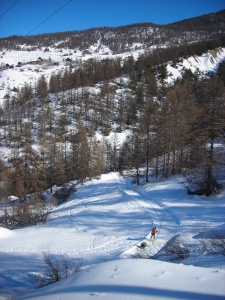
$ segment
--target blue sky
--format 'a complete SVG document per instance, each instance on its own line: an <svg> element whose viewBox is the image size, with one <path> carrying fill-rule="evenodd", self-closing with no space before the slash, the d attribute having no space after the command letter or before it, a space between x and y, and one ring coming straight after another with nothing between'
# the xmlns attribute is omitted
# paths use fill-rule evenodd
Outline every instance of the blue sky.
<svg viewBox="0 0 225 300"><path fill-rule="evenodd" d="M13 35L33 35L54 32L58 32L87 29L95 27L129 25L134 23L149 22L160 24L166 24L193 17L214 12L225 9L225 0L0 0L0 37L7 37Z"/></svg>

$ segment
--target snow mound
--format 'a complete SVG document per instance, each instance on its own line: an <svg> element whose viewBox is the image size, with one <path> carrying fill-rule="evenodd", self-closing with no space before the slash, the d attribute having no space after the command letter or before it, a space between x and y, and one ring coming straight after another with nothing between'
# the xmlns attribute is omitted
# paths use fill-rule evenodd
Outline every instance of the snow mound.
<svg viewBox="0 0 225 300"><path fill-rule="evenodd" d="M57 299L66 300L77 299L82 300L93 299L93 296L106 300L113 300L117 299L126 300L138 299L140 300L149 299L153 300L160 299L175 299L222 300L225 293L224 281L225 271L223 270L201 268L197 267L180 265L146 259L123 259L99 264L83 271L72 277L63 280L50 286L42 288L35 292L25 295L17 299L42 300L50 300ZM182 274L182 280L178 280L178 274Z"/></svg>

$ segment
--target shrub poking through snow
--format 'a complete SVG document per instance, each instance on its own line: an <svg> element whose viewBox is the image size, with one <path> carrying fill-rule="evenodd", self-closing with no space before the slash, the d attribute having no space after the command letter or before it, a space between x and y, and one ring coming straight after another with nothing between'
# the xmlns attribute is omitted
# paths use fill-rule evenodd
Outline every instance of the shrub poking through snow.
<svg viewBox="0 0 225 300"><path fill-rule="evenodd" d="M78 272L79 272L82 262L80 262L75 265L73 265L62 257L63 256L57 256L49 252L43 252L44 267L44 271L43 274L40 274L35 276L36 282L38 287L42 287L59 281L64 278L66 278Z"/></svg>
<svg viewBox="0 0 225 300"><path fill-rule="evenodd" d="M189 255L190 251L185 245L185 239L184 237L176 236L175 237L168 241L164 248L165 253L168 258L169 256L170 261L173 261L187 258Z"/></svg>
<svg viewBox="0 0 225 300"><path fill-rule="evenodd" d="M53 195L53 196L56 200L57 204L60 205L62 203L66 202L72 194L76 192L76 190L75 186L71 186L66 184L65 185L56 191Z"/></svg>
<svg viewBox="0 0 225 300"><path fill-rule="evenodd" d="M223 234L219 233L214 233L208 238L204 238L200 239L200 243L202 247L202 252L204 253L215 254L219 254L225 256L225 239Z"/></svg>

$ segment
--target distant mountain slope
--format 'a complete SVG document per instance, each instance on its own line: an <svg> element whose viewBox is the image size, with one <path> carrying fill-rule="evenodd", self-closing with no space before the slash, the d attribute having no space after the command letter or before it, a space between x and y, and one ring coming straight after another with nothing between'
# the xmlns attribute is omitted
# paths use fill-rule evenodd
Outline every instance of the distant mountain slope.
<svg viewBox="0 0 225 300"><path fill-rule="evenodd" d="M134 47L145 49L153 46L158 47L162 46L167 47L187 43L191 43L205 39L209 39L216 35L222 36L225 32L225 26L224 22L225 18L225 9L216 13L206 15L166 25L159 25L151 23L142 23L116 27L112 27L92 28L87 30L53 33L31 36L21 37L23 36L13 36L8 38L0 39L0 50L7 49L17 49L18 45L24 45L34 47L46 47L55 46L59 48L64 48L84 50L97 43L108 47L114 54L129 51Z"/></svg>
<svg viewBox="0 0 225 300"><path fill-rule="evenodd" d="M214 32L219 29L223 32L225 31L225 10L223 10L218 12L204 15L198 17L186 19L181 21L172 23L167 26L171 28L184 29L189 31L200 30L206 31L205 30Z"/></svg>

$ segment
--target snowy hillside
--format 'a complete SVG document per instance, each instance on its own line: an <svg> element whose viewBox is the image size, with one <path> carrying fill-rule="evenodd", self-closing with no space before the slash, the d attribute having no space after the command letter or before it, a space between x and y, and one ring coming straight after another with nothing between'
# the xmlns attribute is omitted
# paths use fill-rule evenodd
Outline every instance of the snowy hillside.
<svg viewBox="0 0 225 300"><path fill-rule="evenodd" d="M1 53L0 60L0 106L3 102L3 99L8 89L21 88L25 82L35 88L36 81L43 74L48 81L50 75L54 72L56 73L60 70L73 66L74 69L79 63L92 58L93 59L102 60L108 58L112 59L117 58L126 58L132 55L136 59L139 55L143 53L143 50L127 52L121 54L113 55L109 49L105 48L98 48L97 44L88 49L89 55L79 50L73 51L66 49L49 48L47 52L43 47L43 49L31 51L29 49L22 51L18 51L12 50Z"/></svg>
<svg viewBox="0 0 225 300"><path fill-rule="evenodd" d="M126 180L117 173L109 173L77 187L77 192L65 203L53 209L46 224L14 230L0 228L1 239L0 257L1 263L0 288L0 299L9 299L9 295L14 295L16 299L31 299L35 300L48 299L90 299L94 296L103 299L212 299L223 299L225 292L224 280L225 276L225 256L209 244L219 238L224 238L225 220L225 193L218 196L202 197L188 195L184 185L179 177L172 177L167 180L155 180L148 184L141 186L133 185L131 180ZM58 257L62 257L73 264L81 263L81 271L71 277L49 286L36 290L31 276L43 272L43 252L49 252ZM146 238L150 239L150 232L153 226L157 226L158 234L155 241L146 241L148 245L143 249L137 246ZM169 252L169 241L174 247L178 244L184 255L179 255L180 251Z"/></svg>
<svg viewBox="0 0 225 300"><path fill-rule="evenodd" d="M84 31L0 39L0 226L0 300L26 299L41 300L84 300L91 299L120 300L169 299L223 300L225 293L225 212L224 141L224 72L225 50L222 21L224 14L222 10L213 24L211 16L168 25L140 24L111 28L92 29ZM155 225L158 231L155 239L151 241L151 230ZM47 266L53 269L53 274L49 274Z"/></svg>
<svg viewBox="0 0 225 300"><path fill-rule="evenodd" d="M48 48L47 52L45 48L32 51L26 48L23 50L18 50L4 51L0 57L0 105L3 104L4 97L10 89L11 90L21 88L25 82L35 88L36 81L43 74L48 81L53 72L57 73L59 70L63 70L66 68L76 68L79 63L91 59L102 60L107 58L112 59L119 58L124 59L133 56L135 60L142 54L144 53L144 50L132 50L132 51L119 54L112 54L110 50L106 47L102 48L97 45L93 45L88 51L88 54L79 50L72 51L67 49ZM212 72L216 70L220 62L225 59L225 48L220 48L206 53L201 56L193 56L185 59L181 59L180 63L174 66L167 64L168 77L167 82L171 83L178 78L182 76L184 69L189 69L193 72L199 71L205 73ZM151 52L151 48L147 51Z"/></svg>
<svg viewBox="0 0 225 300"><path fill-rule="evenodd" d="M184 59L178 64L174 67L169 64L167 66L168 78L166 82L171 83L178 78L181 78L183 73L184 69L190 69L193 73L197 72L201 72L205 74L208 73L215 72L219 63L225 59L225 48L220 48L215 51L210 51L206 53L201 56L194 56Z"/></svg>

